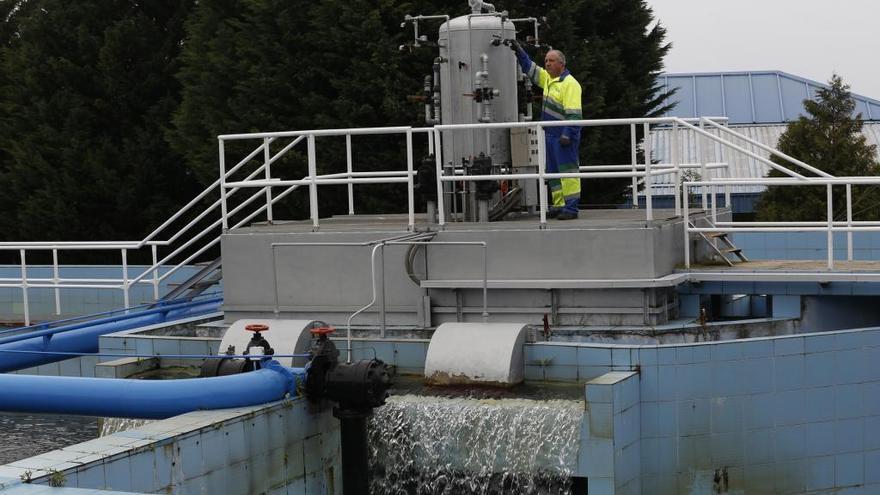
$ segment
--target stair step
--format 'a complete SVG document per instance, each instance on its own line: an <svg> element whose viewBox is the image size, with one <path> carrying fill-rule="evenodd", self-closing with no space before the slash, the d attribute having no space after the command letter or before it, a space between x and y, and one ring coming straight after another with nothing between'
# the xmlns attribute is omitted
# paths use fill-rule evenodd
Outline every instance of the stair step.
<svg viewBox="0 0 880 495"><path fill-rule="evenodd" d="M720 238L727 237L729 233L725 232L712 232L707 234L708 237L713 238Z"/></svg>
<svg viewBox="0 0 880 495"><path fill-rule="evenodd" d="M742 249L740 248L724 248L726 249L721 249L722 252L727 253L738 253L742 251Z"/></svg>

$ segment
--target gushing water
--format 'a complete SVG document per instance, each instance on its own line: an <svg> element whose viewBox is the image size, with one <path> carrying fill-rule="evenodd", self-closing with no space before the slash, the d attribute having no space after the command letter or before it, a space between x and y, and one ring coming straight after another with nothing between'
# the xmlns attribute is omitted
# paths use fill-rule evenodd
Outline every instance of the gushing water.
<svg viewBox="0 0 880 495"><path fill-rule="evenodd" d="M146 424L153 422L153 420L128 418L104 418L101 422L100 434L99 437L107 436L112 434L137 428Z"/></svg>
<svg viewBox="0 0 880 495"><path fill-rule="evenodd" d="M583 412L583 402L567 400L492 399L448 398L403 395L391 397L386 405L375 410L370 422L369 439L371 451L371 493L401 495L420 494L568 494L571 490L571 476L576 464L579 427Z"/></svg>

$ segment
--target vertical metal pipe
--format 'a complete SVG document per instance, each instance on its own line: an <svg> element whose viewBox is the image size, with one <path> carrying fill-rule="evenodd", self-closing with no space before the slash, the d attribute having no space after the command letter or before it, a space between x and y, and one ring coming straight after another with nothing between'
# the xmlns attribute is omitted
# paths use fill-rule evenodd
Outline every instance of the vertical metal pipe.
<svg viewBox="0 0 880 495"><path fill-rule="evenodd" d="M308 166L308 171L310 179L309 189L310 201L310 214L313 224L314 231L318 229L319 225L318 199L317 190L316 150L315 135L309 134L307 140Z"/></svg>
<svg viewBox="0 0 880 495"><path fill-rule="evenodd" d="M228 214L226 188L226 173L225 160L224 141L218 138L220 175L220 183L219 185L221 201L221 207L222 227L224 232L228 230Z"/></svg>
<svg viewBox="0 0 880 495"><path fill-rule="evenodd" d="M484 242L482 246L483 256L483 309L482 316L484 323L488 322L489 314L487 308L488 280L488 267L487 263L488 257L487 253L488 249L487 243Z"/></svg>
<svg viewBox="0 0 880 495"><path fill-rule="evenodd" d="M354 414L341 414L337 416L340 422L340 446L342 461L343 495L361 495L369 493L368 461L369 457L367 434L366 415Z"/></svg>
<svg viewBox="0 0 880 495"><path fill-rule="evenodd" d="M702 144L703 137L702 134L695 136L696 140L696 152L701 165L700 180L704 181L708 180L707 167L706 160L704 156L701 144ZM704 211L708 205L707 196L707 185L701 185L701 206ZM705 130L702 118L699 123L700 130ZM686 194L685 198L687 198Z"/></svg>
<svg viewBox="0 0 880 495"><path fill-rule="evenodd" d="M436 128L433 132L433 138L435 142L435 156L436 170L437 190L438 212L438 224L442 230L445 225L445 202L442 177L443 177L442 158L442 146L440 132Z"/></svg>
<svg viewBox="0 0 880 495"><path fill-rule="evenodd" d="M382 242L380 249L380 277L381 295L380 316L379 320L380 326L380 337L384 340L386 331L386 320L387 316L386 305L386 295L385 272L385 244Z"/></svg>
<svg viewBox="0 0 880 495"><path fill-rule="evenodd" d="M26 255L24 249L20 249L21 267L20 265L22 283L23 307L25 323L25 326L30 326L29 302L28 295L27 267L26 264Z"/></svg>
<svg viewBox="0 0 880 495"><path fill-rule="evenodd" d="M540 219L540 228L546 228L547 224L547 220L546 216L548 207L547 202L547 192L544 178L544 174L546 169L546 151L545 132L543 126L537 124L538 152L538 185L539 197Z"/></svg>
<svg viewBox="0 0 880 495"><path fill-rule="evenodd" d="M277 318L280 312L279 303L278 276L277 275L276 246L272 245L271 247L272 263L272 273L274 293L274 308L273 312L276 318Z"/></svg>
<svg viewBox="0 0 880 495"><path fill-rule="evenodd" d="M713 225L717 225L718 220L717 217L717 185L713 185L711 188L711 195L712 193L711 201L711 216Z"/></svg>
<svg viewBox="0 0 880 495"><path fill-rule="evenodd" d="M833 270L834 263L833 240L833 200L832 185L828 184L826 189L827 203L827 250L828 248L827 266L828 270Z"/></svg>
<svg viewBox="0 0 880 495"><path fill-rule="evenodd" d="M690 238L689 215L688 202L685 201L683 211L683 220L684 242L684 260L686 269L690 269L691 262L690 261Z"/></svg>
<svg viewBox="0 0 880 495"><path fill-rule="evenodd" d="M58 252L57 248L52 250L53 258L53 282L55 286L54 292L55 304L55 311L56 315L61 315L60 300L60 290L59 285L60 279L59 275Z"/></svg>
<svg viewBox="0 0 880 495"><path fill-rule="evenodd" d="M414 188L413 171L414 167L413 158L413 148L412 129L408 129L406 133L407 159L407 180L408 202L408 230L413 231L415 228L414 223L414 211L415 207L414 202Z"/></svg>
<svg viewBox="0 0 880 495"><path fill-rule="evenodd" d="M154 300L159 300L159 282L160 284L159 273L160 267L158 264L158 259L157 246L158 245L154 244L151 246L152 254L153 278L152 282L153 288L153 294Z"/></svg>
<svg viewBox="0 0 880 495"><path fill-rule="evenodd" d="M271 140L268 138L264 138L263 148L264 146L264 171L266 180L271 180L271 165L270 160L271 156L270 151L270 144ZM265 188L267 207L266 211L268 223L273 223L273 212L272 189L270 185Z"/></svg>
<svg viewBox="0 0 880 495"><path fill-rule="evenodd" d="M674 170L674 187L673 189L675 197L675 215L681 215L681 205L682 201L681 196L681 175L679 153L679 132L678 121L673 121L672 138L671 157Z"/></svg>
<svg viewBox="0 0 880 495"><path fill-rule="evenodd" d="M850 229L853 225L852 210L852 184L846 184L846 194L847 216L847 225ZM847 230L847 261L853 261L853 234L852 230Z"/></svg>
<svg viewBox="0 0 880 495"><path fill-rule="evenodd" d="M637 171L637 149L636 128L636 124L630 124L630 131L631 157L632 173L635 174ZM632 180L632 204L634 208L638 208L638 179L634 174Z"/></svg>
<svg viewBox="0 0 880 495"><path fill-rule="evenodd" d="M653 221L652 191L652 182L653 182L651 173L652 169L652 161L651 157L652 153L652 142L650 132L650 124L646 123L644 125L644 141L645 145L644 156L645 171L646 173L644 183L646 206L646 217L647 221Z"/></svg>
<svg viewBox="0 0 880 495"><path fill-rule="evenodd" d="M730 177L730 173L731 168L730 164L726 162L726 158L727 154L725 145L718 146L720 159L721 162L726 163L725 171L727 172L727 177ZM725 199L725 207L730 208L732 213L732 206L730 186L725 185L724 189ZM721 130L715 129L719 137L721 137ZM729 127L729 121L725 121L724 125Z"/></svg>
<svg viewBox="0 0 880 495"><path fill-rule="evenodd" d="M121 249L122 265L122 281L123 285L122 285L124 300L124 306L127 310L130 306L129 299L129 284L127 254L127 249Z"/></svg>
<svg viewBox="0 0 880 495"><path fill-rule="evenodd" d="M346 146L347 168L348 178L351 179L353 171L352 147L351 138L351 134L346 134ZM353 183L347 184L348 196L348 215L354 215L354 206Z"/></svg>

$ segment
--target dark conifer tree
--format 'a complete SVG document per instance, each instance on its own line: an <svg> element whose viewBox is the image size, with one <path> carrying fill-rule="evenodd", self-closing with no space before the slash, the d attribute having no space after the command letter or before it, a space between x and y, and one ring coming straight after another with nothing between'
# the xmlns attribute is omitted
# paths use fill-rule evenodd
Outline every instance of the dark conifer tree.
<svg viewBox="0 0 880 495"><path fill-rule="evenodd" d="M22 3L13 15L14 33L0 49L3 78L0 82L0 149L7 156L0 180L4 191L0 229L3 240L95 240L137 239L163 221L194 190L188 172L164 140L164 131L177 104L178 84L174 78L184 19L191 2L167 0L144 2L113 0L73 2L62 0L33 0Z"/></svg>
<svg viewBox="0 0 880 495"><path fill-rule="evenodd" d="M216 179L217 145L215 135L230 132L285 130L360 126L421 125L421 105L407 104L407 95L420 94L422 82L436 53L432 49L397 50L411 38L410 27L399 27L404 15L447 13L455 17L470 12L466 0L398 2L365 0L309 2L238 2L231 0L199 1L189 25L180 79L184 86L183 103L176 114L170 139L204 181ZM655 92L656 77L668 48L663 27L653 24L651 11L642 0L563 0L559 3L513 0L494 3L498 9L509 9L511 16L547 16L542 31L545 41L567 53L569 66L584 88L585 118L635 117L660 114L664 96ZM586 130L582 150L582 164L629 163L629 127ZM384 167L390 159L402 163L402 144L388 139L372 142L362 138L358 156L359 170ZM611 182L585 181L584 200L596 203L620 203L630 181ZM360 211L377 211L396 201L402 205L403 194L392 186L387 189L358 187ZM319 142L319 164L327 172L344 171L343 146ZM322 189L322 215L345 210L339 198L330 188ZM292 179L305 175L305 157L294 152L286 165ZM303 216L303 198L293 203L291 214ZM435 40L438 25L426 24L422 30ZM236 156L243 156L251 149L239 149Z"/></svg>
<svg viewBox="0 0 880 495"><path fill-rule="evenodd" d="M835 176L867 176L880 175L880 164L876 160L875 147L868 144L862 132L861 114L854 115L855 105L848 87L838 75L833 75L829 83L830 87L819 90L815 99L804 100L806 114L790 124L779 140L778 149L782 152ZM770 221L821 221L827 219L827 203L826 186L771 186L762 194L756 206L756 219ZM853 186L853 213L856 220L872 220L880 218L880 187L864 186ZM846 199L844 186L834 186L834 216L836 220L846 220ZM791 163L774 156L770 159L783 166L792 169ZM787 175L773 169L768 177L782 177ZM797 167L796 172L809 176L815 175Z"/></svg>

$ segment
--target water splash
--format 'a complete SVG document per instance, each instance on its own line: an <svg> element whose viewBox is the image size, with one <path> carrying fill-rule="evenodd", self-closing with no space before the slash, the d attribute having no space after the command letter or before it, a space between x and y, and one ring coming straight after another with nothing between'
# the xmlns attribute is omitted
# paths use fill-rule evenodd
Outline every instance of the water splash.
<svg viewBox="0 0 880 495"><path fill-rule="evenodd" d="M101 419L100 423L100 432L99 437L102 437L131 429L137 428L146 424L153 422L154 420L128 418L112 418L109 417Z"/></svg>
<svg viewBox="0 0 880 495"><path fill-rule="evenodd" d="M579 427L583 412L583 402L567 400L485 399L428 397L412 395L392 396L386 405L376 409L370 421L369 440L371 451L371 493L400 495L469 493L476 494L566 494L571 493L571 476L576 465Z"/></svg>

